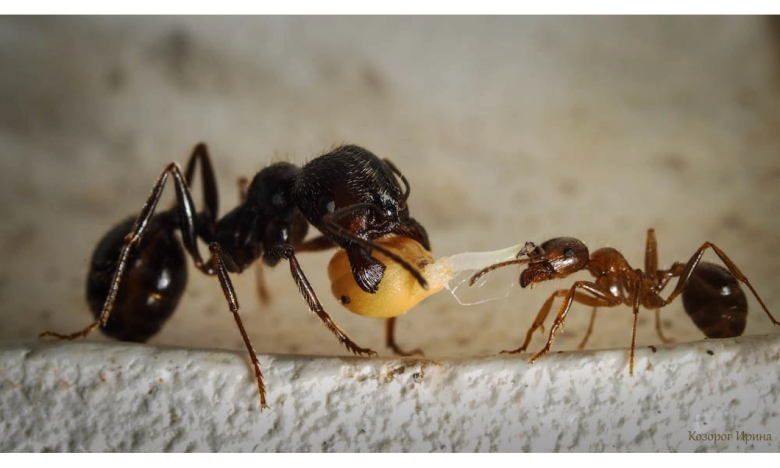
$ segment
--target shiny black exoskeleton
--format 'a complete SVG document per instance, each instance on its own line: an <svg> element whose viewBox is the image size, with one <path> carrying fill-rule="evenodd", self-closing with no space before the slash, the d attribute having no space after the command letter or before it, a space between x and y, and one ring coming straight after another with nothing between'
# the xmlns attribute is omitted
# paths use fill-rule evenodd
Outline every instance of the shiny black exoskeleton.
<svg viewBox="0 0 780 468"><path fill-rule="evenodd" d="M150 225L137 250L130 252L122 285L117 294L112 314L101 329L105 334L122 341L145 342L159 331L164 323L173 313L184 291L187 280L186 258L180 242L173 232L178 223L175 217L167 213L153 217ZM99 317L110 289L120 253L126 236L135 221L134 216L122 222L108 232L98 244L93 254L87 281L87 296L88 304L95 318Z"/></svg>
<svg viewBox="0 0 780 468"><path fill-rule="evenodd" d="M198 269L207 274L217 276L253 363L262 407L266 407L264 387L258 361L238 314L239 304L228 273L240 272L260 259L268 266L274 266L284 259L288 260L293 278L309 307L352 353L375 355L370 349L358 347L333 321L325 311L297 261L295 251L315 251L339 246L347 250L355 279L364 290L375 293L380 285L385 266L370 255L373 250L380 251L406 268L427 288L427 284L415 267L373 240L388 234L411 237L430 249L425 229L410 216L407 202L410 184L390 161L381 159L365 149L352 145L338 147L300 167L283 162L273 164L258 172L242 196L243 203L218 220L218 195L215 177L206 146L200 143L193 151L184 174L176 163L169 164L159 177L139 215L124 221L107 233L95 249L88 278L87 298L96 321L83 330L67 335L47 331L41 335L69 339L84 336L98 327L110 336L123 340L144 342L154 335L174 311L186 284L185 249ZM201 165L204 205L201 212L196 213L189 189L197 162ZM178 203L172 209L154 214L167 178L173 178ZM322 232L322 236L303 242L310 223ZM205 262L198 249L198 239L208 244L211 257ZM179 229L181 241L173 233ZM403 191L396 176L405 184Z"/></svg>

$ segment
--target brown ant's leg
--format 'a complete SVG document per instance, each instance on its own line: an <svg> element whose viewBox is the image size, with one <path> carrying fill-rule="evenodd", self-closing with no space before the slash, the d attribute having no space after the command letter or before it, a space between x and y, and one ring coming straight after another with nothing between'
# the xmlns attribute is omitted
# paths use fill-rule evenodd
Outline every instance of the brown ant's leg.
<svg viewBox="0 0 780 468"><path fill-rule="evenodd" d="M543 305L531 326L527 331L525 341L521 347L511 351L502 351L502 354L515 354L525 351L530 343L533 333L540 327L544 332L544 322L551 309L552 304L555 298L567 296L570 290L564 289L557 291L550 295ZM609 306L612 304L578 292L574 294L573 301L594 307L605 306Z"/></svg>
<svg viewBox="0 0 780 468"><path fill-rule="evenodd" d="M739 281L748 287L758 301L773 324L780 325L770 312L765 304L746 277L724 252L714 244L706 241L693 255L686 265L681 275L675 288L670 295L664 302L664 306L670 304L683 290L686 286L695 268L699 263L704 253L707 248L712 248L718 256L724 263L732 275Z"/></svg>
<svg viewBox="0 0 780 468"><path fill-rule="evenodd" d="M585 335L582 340L578 346L578 349L581 350L584 348L592 333L593 327L597 313L598 307L593 307L588 328Z"/></svg>
<svg viewBox="0 0 780 468"><path fill-rule="evenodd" d="M675 341L673 339L665 337L662 331L662 326L660 316L660 309L656 308L655 311L655 327L658 335L662 342L667 344L672 343Z"/></svg>
<svg viewBox="0 0 780 468"><path fill-rule="evenodd" d="M236 294L225 265L225 257L229 256L224 252L218 243L214 242L209 245L209 249L212 255L214 265L224 294L242 337L254 368L260 398L261 410L267 408L265 393L265 388L258 358L244 327L238 312L240 307Z"/></svg>
<svg viewBox="0 0 780 468"><path fill-rule="evenodd" d="M647 230L647 236L645 254L645 274L650 277L654 285L658 285L659 278L658 277L658 262L657 243L654 230L653 228Z"/></svg>
<svg viewBox="0 0 780 468"><path fill-rule="evenodd" d="M635 353L636 333L638 320L638 316L640 303L640 295L641 283L637 282L633 294L634 299L633 310L634 318L633 322L632 333L632 337L630 355L630 365L629 372L630 376L633 376L634 359ZM641 271L637 271L638 274L641 274Z"/></svg>
<svg viewBox="0 0 780 468"><path fill-rule="evenodd" d="M673 277L678 276L682 273L681 267L676 263L668 270L658 270L658 264L657 241L655 235L654 229L648 229L645 256L645 274L650 277L658 292L662 291L668 283ZM660 308L655 308L655 328L658 335L663 343L670 343L675 341L664 336L660 316Z"/></svg>
<svg viewBox="0 0 780 468"><path fill-rule="evenodd" d="M335 237L348 240L366 249L373 250L377 250L400 265L416 278L421 287L425 290L429 289L427 281L423 277L420 271L409 263L409 262L390 250L370 240L364 239L359 237L335 223L336 220L353 211L366 208L379 210L375 205L367 203L363 203L350 206L325 215L322 220L323 222L322 229L329 231L324 234L330 234Z"/></svg>
<svg viewBox="0 0 780 468"><path fill-rule="evenodd" d="M282 245L272 248L276 251L270 251L271 255L287 259L289 262L292 275L300 292L306 301L311 311L315 313L331 332L335 334L341 343L351 352L358 355L376 356L377 353L367 348L358 347L337 325L325 311L321 304L308 280L304 274L297 260L293 247L289 245Z"/></svg>
<svg viewBox="0 0 780 468"><path fill-rule="evenodd" d="M82 330L68 335L47 331L42 332L39 337L51 336L56 338L70 340L80 337L85 337L96 328L101 325L105 326L110 316L127 263L128 257L133 247L139 244L155 211L169 174L173 176L176 192L178 213L181 224L182 238L188 250L195 260L196 266L203 268L203 261L197 248L195 224L194 219L195 215L194 206L184 177L178 164L174 162L169 164L160 175L154 185L150 194L125 241L117 261L117 265L105 303L98 319Z"/></svg>
<svg viewBox="0 0 780 468"><path fill-rule="evenodd" d="M619 298L612 296L608 290L604 290L593 282L581 281L577 281L566 293L558 314L551 328L549 337L544 347L531 358L528 362L532 363L547 353L550 349L556 333L558 329L564 326L566 316L572 305L577 295L577 289L582 289L596 297L590 298L584 295L578 296L578 301L587 305L603 307L611 307L621 303ZM560 290L554 294L556 295L567 290ZM588 298L587 302L581 300Z"/></svg>
<svg viewBox="0 0 780 468"><path fill-rule="evenodd" d="M425 355L420 348L415 349L409 352L405 352L398 347L395 341L395 325L397 317L391 317L386 320L386 332L385 336L386 346L392 350L394 354L402 356Z"/></svg>

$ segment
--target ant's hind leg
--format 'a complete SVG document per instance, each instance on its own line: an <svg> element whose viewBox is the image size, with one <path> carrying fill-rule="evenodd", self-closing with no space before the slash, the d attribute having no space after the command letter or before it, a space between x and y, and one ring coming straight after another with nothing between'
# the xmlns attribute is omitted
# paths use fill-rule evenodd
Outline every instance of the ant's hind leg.
<svg viewBox="0 0 780 468"><path fill-rule="evenodd" d="M402 356L425 355L420 348L418 348L408 352L404 351L398 347L395 341L395 326L397 317L391 317L386 320L386 332L385 336L386 340L386 346L392 350L394 354Z"/></svg>
<svg viewBox="0 0 780 468"><path fill-rule="evenodd" d="M56 338L70 340L81 337L85 337L97 327L106 325L109 318L118 293L131 249L139 244L150 223L169 175L173 176L176 191L178 212L181 223L182 236L188 249L195 259L197 265L202 265L202 259L197 251L196 236L194 221L194 206L185 179L178 164L174 162L169 164L160 175L154 185L151 192L140 213L136 219L131 230L127 235L121 249L109 291L100 314L96 320L84 329L71 334L61 334L49 331L42 332L39 337L51 336Z"/></svg>
<svg viewBox="0 0 780 468"><path fill-rule="evenodd" d="M295 255L293 247L289 245L282 245L273 248L266 253L266 256L278 257L287 259L290 265L291 273L301 294L304 298L308 305L310 310L315 313L328 328L349 351L357 355L377 356L376 352L370 349L360 347L349 338L338 326L325 311L311 285L303 272Z"/></svg>
<svg viewBox="0 0 780 468"><path fill-rule="evenodd" d="M748 287L760 304L767 315L774 325L780 325L780 322L776 320L745 275L741 271L725 253L716 245L706 241L693 255L686 265L681 275L675 288L669 296L664 302L664 306L670 304L684 289L688 283L692 275L694 270L701 260L704 253L707 248L712 248L725 265L731 274L736 279Z"/></svg>
<svg viewBox="0 0 780 468"><path fill-rule="evenodd" d="M658 335L662 342L666 344L673 343L675 340L665 337L662 330L662 325L660 317L660 309L655 309L655 325L656 331Z"/></svg>

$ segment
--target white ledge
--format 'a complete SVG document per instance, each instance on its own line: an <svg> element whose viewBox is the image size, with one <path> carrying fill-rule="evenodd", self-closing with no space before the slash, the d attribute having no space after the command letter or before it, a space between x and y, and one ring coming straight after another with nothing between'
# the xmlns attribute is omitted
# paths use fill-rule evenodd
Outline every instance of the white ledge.
<svg viewBox="0 0 780 468"><path fill-rule="evenodd" d="M11 451L420 451L780 451L780 365L780 336L776 335L638 348L634 377L628 376L628 350L551 353L530 366L526 355L455 359L376 359L287 355L260 355L271 409L260 412L254 379L244 353L166 348L120 343L29 343L0 345L0 452Z"/></svg>

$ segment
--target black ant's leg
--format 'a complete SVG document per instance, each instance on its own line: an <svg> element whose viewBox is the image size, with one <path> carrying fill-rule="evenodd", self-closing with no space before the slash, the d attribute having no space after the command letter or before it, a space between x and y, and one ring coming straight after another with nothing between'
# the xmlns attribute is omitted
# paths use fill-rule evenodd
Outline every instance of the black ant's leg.
<svg viewBox="0 0 780 468"><path fill-rule="evenodd" d="M584 349L592 333L595 320L597 313L598 307L593 307L589 323L588 328L585 335L582 340L578 346L578 349Z"/></svg>
<svg viewBox="0 0 780 468"><path fill-rule="evenodd" d="M400 256L386 248L370 240L364 239L338 225L335 221L340 218L356 210L367 208L381 211L375 205L367 203L362 203L349 206L331 213L327 213L322 219L322 229L326 230L325 234L330 234L335 237L348 240L369 251L376 250L380 252L400 265L415 277L415 278L423 289L428 290L428 283L423 277L420 271Z"/></svg>
<svg viewBox="0 0 780 468"><path fill-rule="evenodd" d="M395 341L395 325L397 317L391 317L386 320L386 332L385 336L386 346L392 350L396 355L405 356L420 355L424 354L420 348L415 349L409 352L404 351L400 349L397 345Z"/></svg>
<svg viewBox="0 0 780 468"><path fill-rule="evenodd" d="M534 332L540 328L544 331L544 323L555 299L559 297L567 297L568 301L568 294L573 290L561 289L551 294L540 309L534 321L527 331L525 339L522 346L514 350L508 351L502 351L502 354L514 354L524 352L530 343ZM594 293L595 297L588 296L582 293L576 292L571 299L571 301L594 307L609 307L620 303L612 295L605 299L600 297ZM565 299L562 306L566 303ZM594 285L594 283L587 283Z"/></svg>
<svg viewBox="0 0 780 468"><path fill-rule="evenodd" d="M332 240L324 236L317 236L298 245L294 248L298 252L312 252L326 250L337 247L339 246Z"/></svg>
<svg viewBox="0 0 780 468"><path fill-rule="evenodd" d="M271 295L267 287L266 283L264 270L264 266L263 262L259 261L254 264L256 291L261 304L264 305L268 305L271 300Z"/></svg>
<svg viewBox="0 0 780 468"><path fill-rule="evenodd" d="M562 295L565 295L557 316L551 328L549 337L544 347L531 358L528 362L532 363L547 353L550 349L556 333L558 329L564 326L566 316L576 298L577 302L596 307L609 307L617 305L621 303L619 298L612 296L608 290L604 290L593 282L581 281L576 281L569 290L560 290L554 293L545 304L539 314L546 316L553 299ZM539 315L529 331L527 335L526 341L529 341L531 335L538 325ZM577 294L577 289L582 289L586 292L592 294L594 298L589 297L582 294ZM521 348L513 352L519 352L525 348Z"/></svg>
<svg viewBox="0 0 780 468"><path fill-rule="evenodd" d="M197 249L196 236L194 221L195 214L192 200L180 168L176 162L169 164L160 175L153 187L150 195L145 203L130 232L126 237L117 262L117 266L113 276L109 292L100 315L97 320L82 330L68 335L64 335L48 331L41 332L40 337L51 336L62 339L70 340L80 337L85 337L96 328L101 325L105 326L108 320L121 283L123 274L127 266L127 261L132 248L140 243L143 236L154 213L169 175L173 176L177 199L177 210L181 224L182 236L186 247L195 260L196 266L202 267L203 261Z"/></svg>
<svg viewBox="0 0 780 468"><path fill-rule="evenodd" d="M243 339L254 369L260 397L261 409L267 409L265 393L265 388L258 358L244 327L238 312L240 307L235 291L229 276L225 261L229 256L221 247L218 243L214 242L209 245L209 249L212 255L213 261L222 289Z"/></svg>
<svg viewBox="0 0 780 468"><path fill-rule="evenodd" d="M303 272L295 255L294 247L287 245L280 245L271 248L266 254L267 257L274 258L283 258L287 259L290 265L291 273L301 294L307 303L310 310L315 313L328 328L350 352L359 355L375 356L377 353L367 348L358 347L338 326L325 311L311 285Z"/></svg>
<svg viewBox="0 0 780 468"><path fill-rule="evenodd" d="M243 205L246 201L248 193L248 190L250 182L248 178L242 176L238 178L237 183L239 190L239 203Z"/></svg>
<svg viewBox="0 0 780 468"><path fill-rule="evenodd" d="M702 257L707 248L712 248L718 256L724 263L731 274L739 281L748 287L758 301L773 324L780 325L770 312L765 304L746 277L724 252L714 244L706 241L693 255L686 265L681 275L675 288L670 295L664 302L664 306L670 304L684 289L687 285L691 277L694 270L701 260Z"/></svg>
<svg viewBox="0 0 780 468"><path fill-rule="evenodd" d="M261 304L265 305L269 304L271 300L271 296L266 284L264 269L264 263L260 261L254 263L255 283L257 295ZM244 177L239 177L237 182L239 193L239 203L244 204L247 198L250 182L248 178Z"/></svg>
<svg viewBox="0 0 780 468"><path fill-rule="evenodd" d="M207 147L205 143L199 143L193 150L185 170L185 179L189 188L192 184L196 162L200 162L201 168L201 175L204 206L203 215L206 222L205 228L208 232L199 232L200 237L212 237L215 227L218 214L219 200L216 179L215 175Z"/></svg>

